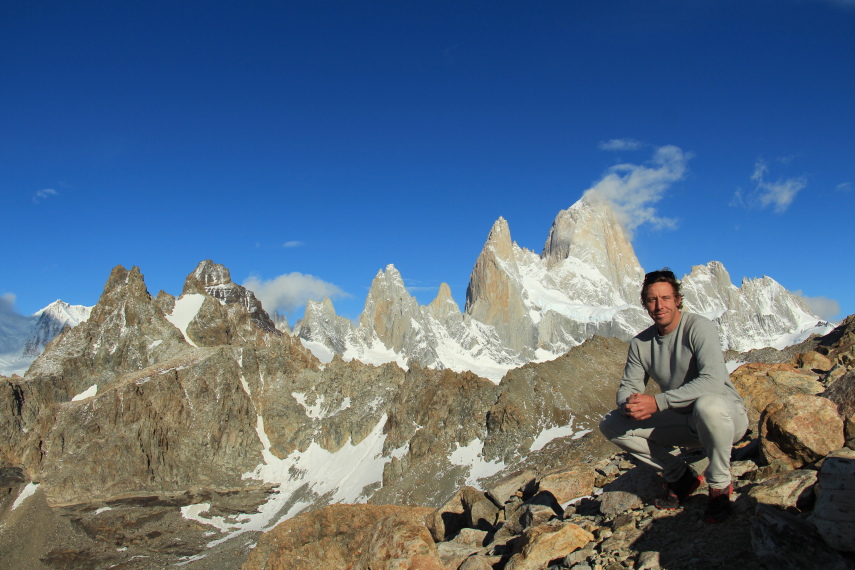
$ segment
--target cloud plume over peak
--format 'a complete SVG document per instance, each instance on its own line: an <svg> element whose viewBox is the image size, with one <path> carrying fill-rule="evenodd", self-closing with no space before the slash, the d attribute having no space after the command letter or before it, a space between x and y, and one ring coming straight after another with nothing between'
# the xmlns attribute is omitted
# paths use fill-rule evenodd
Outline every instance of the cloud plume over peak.
<svg viewBox="0 0 855 570"><path fill-rule="evenodd" d="M301 308L310 300L320 301L325 297L332 299L352 297L352 296L335 285L308 274L293 272L288 274L284 274L269 280L264 280L252 274L241 284L253 292L260 301L268 313L279 311L290 314Z"/></svg>
<svg viewBox="0 0 855 570"><path fill-rule="evenodd" d="M684 177L691 154L685 152L677 146L667 145L656 149L652 158L645 164L622 163L610 167L602 178L585 192L584 198L589 200L598 198L608 200L611 204L616 216L630 234L640 225L648 223L657 228L673 228L676 224L675 220L659 216L654 206L664 195L670 186Z"/></svg>

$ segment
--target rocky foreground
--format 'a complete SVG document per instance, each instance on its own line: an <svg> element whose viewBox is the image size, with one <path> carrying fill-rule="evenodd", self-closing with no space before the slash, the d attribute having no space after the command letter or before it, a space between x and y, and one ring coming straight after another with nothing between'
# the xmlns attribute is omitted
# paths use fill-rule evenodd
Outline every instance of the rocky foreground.
<svg viewBox="0 0 855 570"><path fill-rule="evenodd" d="M732 375L738 387L745 395L757 428L735 447L732 468L734 477L733 516L721 525L703 523L707 487L703 486L677 511L659 511L651 503L662 482L658 475L622 454L579 463L539 475L531 468L489 483L484 491L465 486L439 509L336 504L289 520L261 538L243 568L249 569L276 568L308 569L325 567L369 569L549 570L748 568L855 569L855 373L851 371L853 331L839 335L832 349L798 354L790 364L746 364ZM696 472L703 472L707 461L702 452L681 451Z"/></svg>

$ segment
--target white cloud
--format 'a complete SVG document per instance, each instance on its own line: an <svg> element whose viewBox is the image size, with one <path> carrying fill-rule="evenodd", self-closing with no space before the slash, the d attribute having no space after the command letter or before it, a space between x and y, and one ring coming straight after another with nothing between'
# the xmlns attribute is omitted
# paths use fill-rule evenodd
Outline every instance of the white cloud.
<svg viewBox="0 0 855 570"><path fill-rule="evenodd" d="M34 194L32 199L34 203L39 203L39 202L52 196L58 195L58 192L54 189L49 188L43 189L38 191Z"/></svg>
<svg viewBox="0 0 855 570"><path fill-rule="evenodd" d="M851 191L852 187L852 183L850 182L846 182L839 184L836 186L836 190L844 192L848 192Z"/></svg>
<svg viewBox="0 0 855 570"><path fill-rule="evenodd" d="M281 275L271 280L263 280L256 276L249 276L242 285L255 293L267 312L282 311L286 313L291 313L302 307L310 300L321 301L325 296L331 299L351 297L352 296L335 285L324 281L311 275L295 272Z"/></svg>
<svg viewBox="0 0 855 570"><path fill-rule="evenodd" d="M648 223L658 228L676 227L676 220L660 217L653 205L660 200L671 185L682 179L685 174L691 154L683 151L678 147L669 145L657 148L652 158L647 164L641 165L626 163L612 166L601 180L585 192L584 199L605 199L610 202L617 218L630 233L641 224Z"/></svg>
<svg viewBox="0 0 855 570"><path fill-rule="evenodd" d="M610 151L633 150L640 150L644 145L642 142L632 139L612 139L598 144L600 150Z"/></svg>
<svg viewBox="0 0 855 570"><path fill-rule="evenodd" d="M776 213L782 213L789 207L799 192L807 187L807 180L804 176L785 179L779 179L774 182L768 182L766 178L769 172L768 165L762 160L758 160L755 164L755 168L750 180L756 184L752 197L753 201L759 203L760 207L773 206Z"/></svg>
<svg viewBox="0 0 855 570"><path fill-rule="evenodd" d="M840 313L840 306L838 301L823 296L813 297L809 297L803 294L799 289L793 293L804 300L811 312L824 319L830 320Z"/></svg>
<svg viewBox="0 0 855 570"><path fill-rule="evenodd" d="M287 248L300 247L304 245L304 243L305 242L293 240L295 241L288 241L283 243L281 247Z"/></svg>

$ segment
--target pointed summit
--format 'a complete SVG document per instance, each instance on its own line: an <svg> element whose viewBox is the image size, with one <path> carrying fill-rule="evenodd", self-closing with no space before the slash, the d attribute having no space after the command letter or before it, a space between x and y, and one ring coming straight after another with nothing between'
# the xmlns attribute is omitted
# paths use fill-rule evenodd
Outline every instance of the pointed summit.
<svg viewBox="0 0 855 570"><path fill-rule="evenodd" d="M417 301L407 291L400 273L393 265L389 264L385 269L378 272L372 283L360 321L360 325L374 332L384 345L398 352L403 345L405 331L408 331L412 320L419 313Z"/></svg>
<svg viewBox="0 0 855 570"><path fill-rule="evenodd" d="M508 223L503 217L499 217L493 225L491 229L484 247L485 250L489 249L493 251L497 258L507 261L511 259L513 255L513 243L510 232Z"/></svg>
<svg viewBox="0 0 855 570"><path fill-rule="evenodd" d="M507 221L501 216L493 225L483 248L474 266L467 289L465 313L474 319L495 328L499 338L515 351L530 351L536 340L530 315L525 303L521 277L516 256L525 256L522 251L512 240Z"/></svg>
<svg viewBox="0 0 855 570"><path fill-rule="evenodd" d="M427 307L427 311L433 316L439 320L444 320L450 318L459 319L461 313L459 307L452 297L450 288L448 284L444 282L440 286L437 296L434 299Z"/></svg>
<svg viewBox="0 0 855 570"><path fill-rule="evenodd" d="M569 208L558 213L554 221L543 250L542 257L550 269L571 256L585 264L598 270L606 280L616 285L625 299L632 301L638 296L638 291L644 275L626 232L615 216L608 202L590 191L581 199Z"/></svg>
<svg viewBox="0 0 855 570"><path fill-rule="evenodd" d="M273 322L253 292L233 282L230 277L230 272L225 266L215 263L211 260L204 260L198 264L195 270L187 276L182 294L204 294L212 296L225 305L240 304L245 308L254 324L263 331L279 334Z"/></svg>

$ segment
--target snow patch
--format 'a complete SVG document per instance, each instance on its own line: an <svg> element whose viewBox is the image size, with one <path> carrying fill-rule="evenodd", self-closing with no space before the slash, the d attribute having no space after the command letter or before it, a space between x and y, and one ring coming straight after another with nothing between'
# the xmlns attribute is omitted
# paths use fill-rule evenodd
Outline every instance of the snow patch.
<svg viewBox="0 0 855 570"><path fill-rule="evenodd" d="M329 503L357 503L365 499L363 492L366 486L376 486L382 484L383 467L389 459L381 455L386 436L382 431L388 417L384 414L369 435L360 442L354 444L349 439L339 450L332 452L324 449L314 442L304 451L294 451L286 458L280 459L271 452L271 444L264 429L264 421L261 415L257 417L256 431L263 446L262 455L264 462L251 472L243 474L244 479L256 479L278 486L277 492L255 513L237 515L233 517L201 517L211 507L207 502L182 508L182 516L214 527L228 534L209 543L209 548L244 533L254 531L267 531L281 521L292 517L313 504L310 500L294 500L296 493L310 493L311 497L329 495Z"/></svg>
<svg viewBox="0 0 855 570"><path fill-rule="evenodd" d="M93 397L97 394L97 385L93 385L83 392L73 397L71 401L79 401L87 399Z"/></svg>
<svg viewBox="0 0 855 570"><path fill-rule="evenodd" d="M572 439L579 439L592 430L582 430L577 432L573 428L573 417L570 421L566 426L555 426L541 431L535 439L530 448L531 451L536 451L541 449L550 442L555 439L572 435Z"/></svg>
<svg viewBox="0 0 855 570"><path fill-rule="evenodd" d="M172 313L166 315L166 319L180 330L188 343L193 346L197 346L187 335L186 331L188 326L198 313L206 297L205 295L197 294L189 294L181 296L175 303Z"/></svg>
<svg viewBox="0 0 855 570"><path fill-rule="evenodd" d="M24 501L35 493L39 486L39 484L30 482L24 487L21 492L12 505L10 510L14 510L24 503Z"/></svg>
<svg viewBox="0 0 855 570"><path fill-rule="evenodd" d="M501 461L486 461L483 456L483 443L478 437L465 446L460 446L459 442L456 449L449 457L450 462L454 465L461 466L469 466L469 471L465 485L481 489L477 481L491 476L505 468L507 466Z"/></svg>
<svg viewBox="0 0 855 570"><path fill-rule="evenodd" d="M301 344L313 354L321 363L326 364L332 361L335 354L332 350L320 342L314 341L310 341L300 338Z"/></svg>

